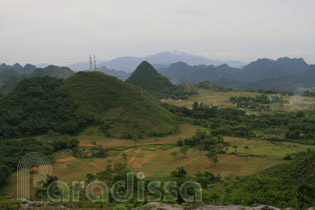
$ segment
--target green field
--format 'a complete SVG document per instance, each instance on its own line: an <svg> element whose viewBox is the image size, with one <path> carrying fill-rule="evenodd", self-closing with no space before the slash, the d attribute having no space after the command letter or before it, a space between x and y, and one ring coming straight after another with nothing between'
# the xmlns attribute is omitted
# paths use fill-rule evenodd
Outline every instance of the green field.
<svg viewBox="0 0 315 210"><path fill-rule="evenodd" d="M179 106L185 106L191 108L194 101L202 102L207 105L213 106L228 107L236 107L229 101L230 97L239 97L244 96L249 97L253 97L257 95L262 95L262 93L258 93L241 91L236 91L220 92L208 90L198 89L198 94L183 100L166 100L162 102L164 102ZM315 97L295 96L283 96L283 110L286 111L309 110L315 110ZM270 106L272 111L278 111L282 109L279 103L271 103ZM276 96L273 94L264 94L270 96ZM246 111L252 113L253 111L246 109ZM281 95L276 95L279 96Z"/></svg>
<svg viewBox="0 0 315 210"><path fill-rule="evenodd" d="M222 149L227 153L218 155L219 161L215 167L212 166L210 160L205 156L206 152L197 150L196 148L189 149L186 155L180 154L180 149L176 144L179 139L183 139L191 137L195 135L198 129L208 131L206 128L186 123L180 123L176 133L163 137L146 137L137 140L106 137L101 133L97 133L98 129L92 126L86 129L78 135L73 137L78 139L80 150L87 150L101 146L110 149L108 156L104 158L72 159L68 161L60 161L68 158L72 158L72 150L66 150L59 151L54 154L53 175L57 176L59 180L69 183L72 181L85 181L88 173L95 174L106 169L108 164L121 163L126 162L128 167L134 172L144 172L146 177L157 178L165 178L178 167L184 167L189 176L193 176L199 171L209 171L216 175L223 177L233 174L244 176L249 175L281 163L289 162L283 158L288 155L307 150L315 150L315 146L289 142L275 142L267 141L262 138L270 133L276 133L280 136L284 134L280 131L268 129L261 131L257 131L255 134L258 138L241 138L224 136L224 141L230 144ZM224 92L218 92L203 90L199 90L199 94L192 97L187 100L166 102L180 106L191 107L194 101L202 102L208 105L213 105L225 107L235 107L228 99L232 96L254 96L259 93L253 93L236 91ZM2 194L14 195L15 191L16 175L13 174L8 185L4 187L0 190ZM295 110L300 108L300 104L296 100L296 104L285 104L285 110ZM314 98L309 98L305 97L297 100L309 103L314 102ZM37 137L44 141L50 141L49 137L43 136ZM277 110L277 104L273 104L272 110ZM174 152L178 152L175 157L170 154ZM127 155L125 160L122 156L123 152ZM290 97L286 96L287 102Z"/></svg>

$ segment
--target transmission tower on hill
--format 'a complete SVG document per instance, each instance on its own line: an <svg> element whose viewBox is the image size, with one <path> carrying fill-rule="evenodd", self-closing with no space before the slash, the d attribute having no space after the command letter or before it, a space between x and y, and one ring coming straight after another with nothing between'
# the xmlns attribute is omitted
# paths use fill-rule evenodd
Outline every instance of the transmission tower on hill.
<svg viewBox="0 0 315 210"><path fill-rule="evenodd" d="M89 70L92 71L93 69L92 60L92 56L90 54L89 59Z"/></svg>
<svg viewBox="0 0 315 210"><path fill-rule="evenodd" d="M96 71L97 70L96 65L96 56L94 54L94 71Z"/></svg>

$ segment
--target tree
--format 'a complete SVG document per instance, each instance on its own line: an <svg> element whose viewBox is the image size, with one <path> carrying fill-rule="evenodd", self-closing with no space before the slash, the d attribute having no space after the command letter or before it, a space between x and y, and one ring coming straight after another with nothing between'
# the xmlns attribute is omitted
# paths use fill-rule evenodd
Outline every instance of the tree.
<svg viewBox="0 0 315 210"><path fill-rule="evenodd" d="M126 162L127 159L127 154L126 153L122 153L121 156Z"/></svg>
<svg viewBox="0 0 315 210"><path fill-rule="evenodd" d="M43 187L47 187L53 182L58 181L58 177L56 176L50 176L49 174L45 175L47 176L47 178L45 182L43 181L42 181L37 184L41 185L42 183Z"/></svg>
<svg viewBox="0 0 315 210"><path fill-rule="evenodd" d="M107 148L103 149L105 148L103 148L99 149L99 150L95 155L95 157L102 158L104 158L108 156L109 149Z"/></svg>
<svg viewBox="0 0 315 210"><path fill-rule="evenodd" d="M135 146L136 148L139 141L137 137L134 137L133 139Z"/></svg>
<svg viewBox="0 0 315 210"><path fill-rule="evenodd" d="M183 145L183 141L180 137L179 140L177 142L177 146L182 147Z"/></svg>
<svg viewBox="0 0 315 210"><path fill-rule="evenodd" d="M187 173L185 169L182 167L177 167L175 171L171 172L171 176L174 177L185 177Z"/></svg>
<svg viewBox="0 0 315 210"><path fill-rule="evenodd" d="M105 181L105 180L110 181L111 181L113 174L114 170L113 172L112 165L110 164L108 164L106 168L106 170L99 172L97 175L98 180Z"/></svg>
<svg viewBox="0 0 315 210"><path fill-rule="evenodd" d="M197 148L201 154L202 150L203 152L204 146L203 145L198 145Z"/></svg>
<svg viewBox="0 0 315 210"><path fill-rule="evenodd" d="M219 160L217 156L216 154L212 160L214 164L214 167L216 167L216 165L219 161Z"/></svg>
<svg viewBox="0 0 315 210"><path fill-rule="evenodd" d="M217 156L217 155L215 151L209 151L206 155L211 162L211 165L214 166L214 160Z"/></svg>
<svg viewBox="0 0 315 210"><path fill-rule="evenodd" d="M237 145L233 145L234 151L234 153L237 153L237 150L238 146Z"/></svg>
<svg viewBox="0 0 315 210"><path fill-rule="evenodd" d="M79 140L77 139L73 139L75 138L71 139L68 143L68 146L67 147L71 149L77 148L79 145Z"/></svg>
<svg viewBox="0 0 315 210"><path fill-rule="evenodd" d="M184 146L180 148L180 153L182 153L185 157L189 148L187 145Z"/></svg>
<svg viewBox="0 0 315 210"><path fill-rule="evenodd" d="M96 176L90 173L89 172L86 176L87 179L86 180L87 183L89 183L95 180L96 178Z"/></svg>
<svg viewBox="0 0 315 210"><path fill-rule="evenodd" d="M246 152L246 159L247 161L249 148L246 144L246 146L244 146L244 148Z"/></svg>
<svg viewBox="0 0 315 210"><path fill-rule="evenodd" d="M175 151L169 154L174 157L172 158L174 158L179 154Z"/></svg>

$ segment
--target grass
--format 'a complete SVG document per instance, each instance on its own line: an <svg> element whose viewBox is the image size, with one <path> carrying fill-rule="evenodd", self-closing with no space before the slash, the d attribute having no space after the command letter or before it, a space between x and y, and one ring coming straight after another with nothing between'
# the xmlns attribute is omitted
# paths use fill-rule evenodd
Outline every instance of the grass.
<svg viewBox="0 0 315 210"><path fill-rule="evenodd" d="M153 151L155 151L159 148L155 145L149 145L141 147L142 150Z"/></svg>
<svg viewBox="0 0 315 210"><path fill-rule="evenodd" d="M53 163L53 175L58 176L59 180L64 182L79 181L85 181L88 173L95 174L105 169L108 164L109 160L114 164L124 162L124 159L120 156L123 152L127 154L127 166L134 172L144 172L146 177L161 178L168 176L177 167L184 167L190 177L199 171L208 171L215 174L219 174L224 177L230 174L235 174L243 176L252 174L280 163L288 162L282 159L287 155L310 149L315 151L315 146L289 142L272 142L260 139L251 139L231 137L224 136L224 141L231 144L226 148L227 154L222 154L218 155L219 161L216 167L212 167L209 159L205 156L206 152L201 152L196 149L189 149L186 156L179 153L179 147L175 147L179 138L183 139L194 136L198 129L209 130L198 126L194 126L187 123L183 123L178 126L177 132L167 136L161 137L144 137L137 142L137 148L133 140L120 139L113 137L104 137L97 126L92 126L87 128L79 135L74 137L80 140L80 149L93 148L100 145L111 149L108 157L104 158L79 159L64 163ZM177 101L174 100L166 102L181 106L185 106L190 107L194 101L202 102L209 105L216 105L224 107L235 107L229 102L229 98L233 96L254 96L259 94L239 91L223 92L218 92L203 90L199 90L200 94L192 97L187 100ZM291 96L285 96L284 110L290 111L299 109L299 104L314 102L315 98L308 97L304 97L296 99L293 104L289 103ZM4 188L0 189L0 193L12 194L16 193L16 175L13 174L8 185ZM278 131L270 130L255 131L256 137L261 138L276 134L281 135ZM55 160L72 156L72 152L68 150L63 150L54 154ZM278 111L277 104L272 104L272 110ZM169 154L175 151L179 154L174 157ZM235 152L234 145L237 145L236 155L231 154ZM249 150L244 149L245 145L249 147ZM97 145L91 143L96 141Z"/></svg>
<svg viewBox="0 0 315 210"><path fill-rule="evenodd" d="M271 158L276 159L283 159L286 155L295 153L309 149L315 150L315 146L313 145L306 145L295 143L283 142L271 142L263 140L253 139L246 139L234 137L225 137L224 139L225 141L230 143L229 149L228 152L231 153L235 150L232 145L236 145L238 146L237 153L241 155L247 155L262 156ZM249 146L249 150L245 150L245 146Z"/></svg>
<svg viewBox="0 0 315 210"><path fill-rule="evenodd" d="M164 150L168 150L173 148L177 145L173 144L165 144L161 146L160 145L160 149Z"/></svg>
<svg viewBox="0 0 315 210"><path fill-rule="evenodd" d="M147 177L161 178L169 175L177 167L183 166L188 171L188 175L193 175L198 171L209 171L215 174L219 174L224 177L230 174L248 175L270 167L280 163L286 162L283 158L284 156L309 149L315 150L315 146L310 146L294 143L277 143L256 139L250 139L231 137L224 137L225 141L230 143L228 149L228 153L234 152L233 144L238 146L237 155L228 154L224 155L219 155L219 162L215 168L211 166L210 160L205 156L205 152L201 152L194 148L189 149L186 156L179 153L179 148L174 146L174 144L165 144L160 146L154 145L146 145L129 148L123 151L127 154L127 164L130 169L135 172L144 172ZM110 155L105 159L96 158L79 160L75 160L67 164L62 164L58 163L54 164L54 173L62 180L67 182L74 180L85 180L86 173L96 173L105 169L109 159L114 163L122 162L124 161L120 155L122 152L118 151L110 151ZM178 156L174 157L169 154L175 151L178 152ZM246 145L251 149L248 150L243 149ZM166 150L161 148L169 148Z"/></svg>
<svg viewBox="0 0 315 210"><path fill-rule="evenodd" d="M118 147L109 147L110 150L114 150L121 151L131 148L127 146L120 146Z"/></svg>
<svg viewBox="0 0 315 210"><path fill-rule="evenodd" d="M241 91L218 92L210 90L198 89L198 95L195 95L184 100L167 100L166 102L174 105L181 106L185 106L191 108L195 100L196 101L201 102L207 105L210 105L224 107L236 107L229 101L230 97L239 97L244 96L249 97L253 97L257 95L261 95L261 93L257 93ZM295 96L284 96L283 99L284 102L283 111L288 111L307 110L314 110L315 108L314 103L315 105L315 97ZM271 107L271 111L282 111L280 103L272 103L268 105ZM250 113L256 113L256 112L248 109L244 109ZM275 94L265 94L271 96Z"/></svg>
<svg viewBox="0 0 315 210"><path fill-rule="evenodd" d="M69 157L72 156L72 152L69 150L62 150L60 151L59 151L55 153L54 154L53 156L55 160L56 160Z"/></svg>
<svg viewBox="0 0 315 210"><path fill-rule="evenodd" d="M194 135L198 129L202 129L205 130L205 128L203 128L186 123L183 123L179 125L177 133L175 133L171 135L163 137L149 137L141 139L138 140L137 146L141 146L155 144L153 145L162 144L176 144L177 140L181 138L183 138L182 139L190 137ZM80 146L91 147L92 147L96 146L91 144L91 139L97 139L97 145L101 145L105 148L106 147L122 147L120 146L129 147L133 147L135 146L135 142L133 140L129 140L116 138L112 138L106 137L102 135L87 135L83 134L85 135L80 135L75 137L80 141Z"/></svg>

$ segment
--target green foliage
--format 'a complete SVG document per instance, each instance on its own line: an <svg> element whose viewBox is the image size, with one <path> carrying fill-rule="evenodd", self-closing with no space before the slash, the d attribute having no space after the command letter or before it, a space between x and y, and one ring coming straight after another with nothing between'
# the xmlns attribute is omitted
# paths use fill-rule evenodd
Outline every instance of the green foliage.
<svg viewBox="0 0 315 210"><path fill-rule="evenodd" d="M153 151L155 151L159 148L155 145L149 145L141 147L142 150Z"/></svg>
<svg viewBox="0 0 315 210"><path fill-rule="evenodd" d="M164 105L168 110L183 118L187 121L193 124L202 126L210 129L213 136L224 135L242 137L260 137L254 135L253 132L257 132L258 130L265 132L266 128L277 128L286 134L284 140L295 140L298 142L302 142L305 140L311 140L311 143L315 143L315 112L309 111L290 112L272 113L264 113L259 115L249 114L242 110L235 108L224 108L218 109L218 107L212 107L206 106L201 103L195 102L190 110L185 107L178 107L167 104ZM176 142L178 146L184 142L179 142ZM269 140L274 140L270 138Z"/></svg>
<svg viewBox="0 0 315 210"><path fill-rule="evenodd" d="M24 79L15 90L0 100L0 137L5 138L25 136L44 134L51 130L55 132L72 134L76 133L90 121L89 117L82 113L78 112L78 107L74 102L68 91L63 86L63 82L64 81L49 77L41 77L37 78Z"/></svg>
<svg viewBox="0 0 315 210"><path fill-rule="evenodd" d="M12 201L4 200L0 200L0 209L9 210L16 210L20 209L20 202Z"/></svg>
<svg viewBox="0 0 315 210"><path fill-rule="evenodd" d="M206 90L210 90L214 91L221 92L231 91L233 89L229 88L225 88L219 85L215 84L213 84L207 81L202 81L204 82L201 82L195 85L194 86L198 88Z"/></svg>
<svg viewBox="0 0 315 210"><path fill-rule="evenodd" d="M160 149L164 150L168 150L175 147L177 145L171 144L165 144L161 146L160 145Z"/></svg>
<svg viewBox="0 0 315 210"><path fill-rule="evenodd" d="M299 209L305 209L315 205L315 153L313 150L312 152L300 153L296 159L291 162L284 164L275 166L271 168L250 176L239 178L241 177L229 177L222 183L216 187L223 189L221 195L215 199L208 199L215 203L218 202L225 204L233 204L249 206L256 203L263 203L261 204L276 206L282 208L288 207L288 206Z"/></svg>
<svg viewBox="0 0 315 210"><path fill-rule="evenodd" d="M315 92L313 91L307 90L303 92L304 97L305 96L308 96L315 97Z"/></svg>
<svg viewBox="0 0 315 210"><path fill-rule="evenodd" d="M72 70L66 67L60 67L52 65L49 66L44 68L39 68L33 71L30 75L30 77L37 77L48 76L56 78L65 79L66 79L73 75L74 73Z"/></svg>
<svg viewBox="0 0 315 210"><path fill-rule="evenodd" d="M122 153L121 156L124 160L127 160L127 154L126 153Z"/></svg>
<svg viewBox="0 0 315 210"><path fill-rule="evenodd" d="M0 140L0 185L3 185L7 181L10 176L12 172L16 171L17 164L21 157L22 157L28 153L33 152L38 152L43 154L49 157L55 150L53 146L51 144L47 143L40 142L33 138L27 138L29 139L16 140L12 140L14 139L3 141L5 140Z"/></svg>
<svg viewBox="0 0 315 210"><path fill-rule="evenodd" d="M6 72L0 70L0 78L5 78L5 82L1 88L0 89L0 93L6 94L8 93L18 86L19 82L25 78L39 77L46 76L63 79L65 79L69 77L75 73L70 69L66 67L60 67L51 65L45 68L40 68L36 69L30 73L28 72L20 72L20 74L15 74L16 71L9 69L10 73L11 74L4 75L2 74ZM10 76L7 79L6 76Z"/></svg>
<svg viewBox="0 0 315 210"><path fill-rule="evenodd" d="M213 184L221 181L221 177L219 176L215 176L213 173L209 172L202 172L198 171L195 175L195 181L197 181L203 188L207 188L210 184Z"/></svg>
<svg viewBox="0 0 315 210"><path fill-rule="evenodd" d="M111 147L108 149L113 150L122 151L130 148L131 147L125 146L122 146L118 147Z"/></svg>
<svg viewBox="0 0 315 210"><path fill-rule="evenodd" d="M174 151L171 153L169 154L175 158L178 154L178 152Z"/></svg>
<svg viewBox="0 0 315 210"><path fill-rule="evenodd" d="M189 151L189 146L185 145L186 146L181 147L179 151L181 153L185 156L186 156L188 149Z"/></svg>
<svg viewBox="0 0 315 210"><path fill-rule="evenodd" d="M79 106L81 111L89 113L94 117L104 133L108 136L127 138L132 139L139 136L160 136L169 134L175 131L177 127L175 116L160 106L159 102L144 91L138 88L123 82L115 78L100 72L78 72L73 76L66 80L64 87L69 90L75 101Z"/></svg>
<svg viewBox="0 0 315 210"><path fill-rule="evenodd" d="M192 94L193 93L186 90L185 91L185 87L181 86L177 86L171 83L167 77L161 75L156 71L152 65L145 61L144 60L137 68L126 81L127 83L140 87L149 92L156 97L160 99L164 98L183 99Z"/></svg>
<svg viewBox="0 0 315 210"><path fill-rule="evenodd" d="M119 204L113 209L116 210L127 210L127 208L125 204Z"/></svg>
<svg viewBox="0 0 315 210"><path fill-rule="evenodd" d="M177 167L175 171L171 172L171 177L186 177L187 173L187 171L182 167Z"/></svg>
<svg viewBox="0 0 315 210"><path fill-rule="evenodd" d="M238 106L236 107L244 108L248 108L254 110L264 110L269 107L263 105L278 101L282 100L278 98L277 101L274 96L274 100L270 100L266 95L258 95L260 96L250 97L243 97L245 96L239 97L231 97L230 99L231 103L235 104Z"/></svg>

